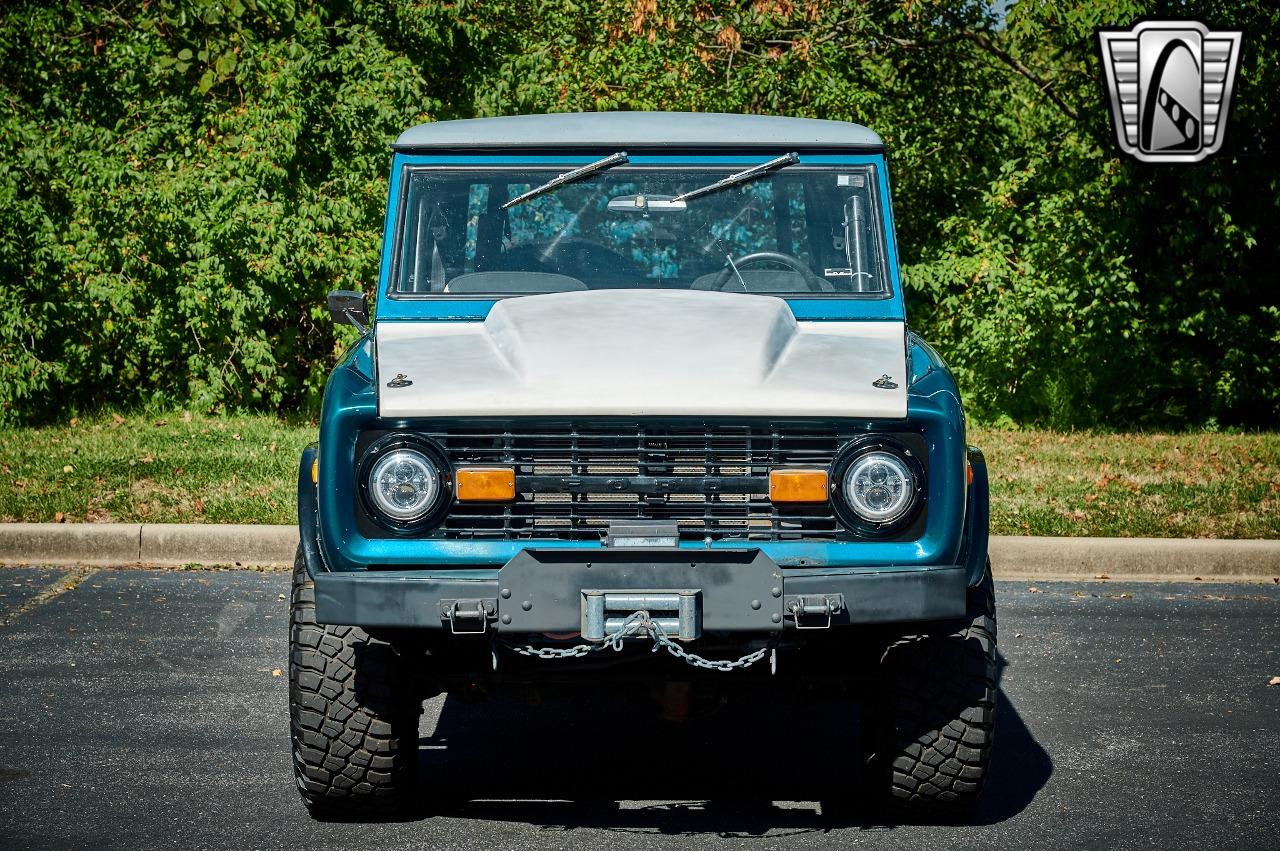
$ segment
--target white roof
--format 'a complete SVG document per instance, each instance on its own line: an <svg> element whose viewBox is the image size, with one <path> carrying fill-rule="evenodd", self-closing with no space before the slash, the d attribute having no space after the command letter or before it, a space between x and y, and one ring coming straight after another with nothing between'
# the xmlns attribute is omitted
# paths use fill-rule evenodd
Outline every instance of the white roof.
<svg viewBox="0 0 1280 851"><path fill-rule="evenodd" d="M495 149L572 147L594 149L748 147L779 149L832 148L883 149L883 140L868 128L849 122L802 118L715 113L644 112L604 112L600 113L558 113L443 121L419 125L403 132L393 146L396 150L479 148Z"/></svg>

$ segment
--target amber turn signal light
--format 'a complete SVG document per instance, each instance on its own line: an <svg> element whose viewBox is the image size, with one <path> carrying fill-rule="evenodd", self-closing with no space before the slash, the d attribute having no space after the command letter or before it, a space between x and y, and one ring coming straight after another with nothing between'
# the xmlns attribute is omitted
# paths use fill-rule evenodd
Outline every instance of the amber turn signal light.
<svg viewBox="0 0 1280 851"><path fill-rule="evenodd" d="M515 471L511 468L462 468L455 471L455 494L458 501L467 502L498 502L515 500Z"/></svg>
<svg viewBox="0 0 1280 851"><path fill-rule="evenodd" d="M770 471L770 501L777 503L807 503L826 502L829 498L828 474L826 470L816 469L783 469Z"/></svg>

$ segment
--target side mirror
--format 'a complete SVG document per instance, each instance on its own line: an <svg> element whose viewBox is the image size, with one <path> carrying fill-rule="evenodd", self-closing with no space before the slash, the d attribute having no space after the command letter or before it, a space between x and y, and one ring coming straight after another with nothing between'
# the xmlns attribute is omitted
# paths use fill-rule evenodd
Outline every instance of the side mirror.
<svg viewBox="0 0 1280 851"><path fill-rule="evenodd" d="M333 320L338 324L350 324L363 334L368 330L369 322L367 299L362 292L339 290L328 293L327 299L328 309Z"/></svg>

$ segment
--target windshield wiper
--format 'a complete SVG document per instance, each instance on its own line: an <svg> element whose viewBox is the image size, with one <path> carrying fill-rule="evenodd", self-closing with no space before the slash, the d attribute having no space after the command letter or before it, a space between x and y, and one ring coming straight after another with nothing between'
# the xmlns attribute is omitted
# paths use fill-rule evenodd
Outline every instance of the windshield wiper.
<svg viewBox="0 0 1280 851"><path fill-rule="evenodd" d="M754 180L772 171L797 163L799 159L798 153L792 152L728 176L714 183L688 191L672 198L673 202L686 200L697 197Z"/></svg>
<svg viewBox="0 0 1280 851"><path fill-rule="evenodd" d="M629 161L628 153L624 152L618 152L609 156L560 175L502 204L500 209L505 210L550 191L563 185L616 165Z"/></svg>

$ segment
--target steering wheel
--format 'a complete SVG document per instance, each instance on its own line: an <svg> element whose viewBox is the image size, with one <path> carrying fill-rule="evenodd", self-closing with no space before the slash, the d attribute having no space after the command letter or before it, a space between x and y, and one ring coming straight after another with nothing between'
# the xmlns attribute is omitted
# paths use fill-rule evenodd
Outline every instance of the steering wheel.
<svg viewBox="0 0 1280 851"><path fill-rule="evenodd" d="M784 266L800 275L811 291L820 292L831 288L828 283L814 274L807 264L792 255L773 251L759 251L747 254L732 261L740 269L748 265L770 262ZM723 290L729 282L735 276L733 266L726 264L713 281L710 288L714 290Z"/></svg>

